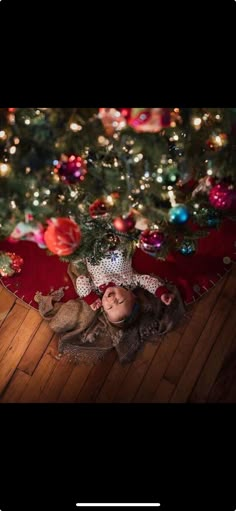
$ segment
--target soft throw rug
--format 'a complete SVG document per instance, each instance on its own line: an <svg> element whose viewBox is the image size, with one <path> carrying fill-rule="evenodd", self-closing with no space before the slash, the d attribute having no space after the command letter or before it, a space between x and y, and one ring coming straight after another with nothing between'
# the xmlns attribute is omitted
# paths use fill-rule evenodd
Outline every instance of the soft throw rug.
<svg viewBox="0 0 236 511"><path fill-rule="evenodd" d="M222 278L236 260L236 222L226 219L219 230L212 230L207 238L199 239L197 252L186 256L176 252L169 255L166 261L158 260L137 249L133 257L133 266L139 273L150 273L159 275L162 279L173 283L178 287L185 304L190 304L203 295ZM38 305L34 300L35 292L39 291L46 295L60 287L64 287L64 296L61 300L65 302L76 297L75 290L67 272L67 263L61 262L57 256L49 256L45 250L38 247L35 243L28 241L20 241L13 244L5 240L0 243L0 250L14 252L22 257L24 261L22 272L11 277L2 277L1 283L18 297L33 307L38 309Z"/></svg>

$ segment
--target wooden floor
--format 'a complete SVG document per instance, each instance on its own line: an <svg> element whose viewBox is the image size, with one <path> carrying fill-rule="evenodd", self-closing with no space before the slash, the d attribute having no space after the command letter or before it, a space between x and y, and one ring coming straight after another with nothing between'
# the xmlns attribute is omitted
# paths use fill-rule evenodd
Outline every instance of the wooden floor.
<svg viewBox="0 0 236 511"><path fill-rule="evenodd" d="M190 403L213 402L236 402L236 266L208 293L193 307L191 319L167 336L162 344L146 344L144 349L136 358L134 362L122 367L117 360L115 352L110 352L104 361L93 367L84 365L75 366L64 359L57 360L57 336L52 333L46 322L42 321L37 311L25 305L0 285L0 402L6 403L53 402L95 402L99 403L118 402Z"/></svg>

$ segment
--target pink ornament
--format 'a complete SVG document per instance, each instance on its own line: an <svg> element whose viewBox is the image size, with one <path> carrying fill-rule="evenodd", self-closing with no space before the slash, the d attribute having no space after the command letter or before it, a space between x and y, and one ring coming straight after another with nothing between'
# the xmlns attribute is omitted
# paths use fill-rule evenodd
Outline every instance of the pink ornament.
<svg viewBox="0 0 236 511"><path fill-rule="evenodd" d="M234 205L235 201L235 190L231 187L233 186L228 185L225 183L220 183L218 184L212 188L209 194L209 200L212 206L219 209L229 209Z"/></svg>
<svg viewBox="0 0 236 511"><path fill-rule="evenodd" d="M140 247L144 252L149 253L154 253L158 252L161 248L164 242L165 238L164 234L158 230L152 230L148 229L144 231L140 234L139 243Z"/></svg>
<svg viewBox="0 0 236 511"><path fill-rule="evenodd" d="M128 124L133 127L136 132L146 132L155 133L160 131L164 128L170 126L171 119L170 110L166 108L167 109L159 108L155 108L137 109L133 108L128 119Z"/></svg>

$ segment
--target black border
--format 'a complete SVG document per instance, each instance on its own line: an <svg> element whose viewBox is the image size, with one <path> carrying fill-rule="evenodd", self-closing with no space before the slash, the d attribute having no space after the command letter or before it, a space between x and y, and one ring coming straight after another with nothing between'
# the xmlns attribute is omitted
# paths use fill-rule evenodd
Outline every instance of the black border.
<svg viewBox="0 0 236 511"><path fill-rule="evenodd" d="M235 477L233 465L235 461L235 405L229 405L29 405L6 405L0 404L0 432L1 444L0 467L0 507L1 511L30 510L71 511L77 501L161 501L161 510L186 509L233 511L236 507ZM61 106L82 106L87 107L137 105L189 106L232 107L235 101L234 60L234 30L236 11L236 3L230 0L217 6L215 1L198 2L187 12L181 3L168 2L162 15L139 13L139 19L129 20L126 11L121 9L121 20L117 19L117 32L112 20L106 24L93 13L87 18L80 12L74 20L69 9L56 9L52 17L47 16L48 2L31 3L17 1L12 11L13 0L1 0L1 26L6 52L2 55L1 106ZM9 38L14 42L15 52L7 51ZM34 53L29 59L29 47ZM112 30L118 36L112 37Z"/></svg>

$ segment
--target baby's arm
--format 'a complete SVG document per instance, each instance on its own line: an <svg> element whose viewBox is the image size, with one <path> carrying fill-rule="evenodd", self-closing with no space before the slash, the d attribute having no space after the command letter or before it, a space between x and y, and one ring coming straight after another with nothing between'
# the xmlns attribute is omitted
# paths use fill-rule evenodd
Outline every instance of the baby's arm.
<svg viewBox="0 0 236 511"><path fill-rule="evenodd" d="M145 275L134 273L133 277L136 285L141 287L145 289L156 296L160 298L162 302L168 305L173 301L174 295L170 293L166 286L164 286L162 282L156 277L152 277L149 275Z"/></svg>
<svg viewBox="0 0 236 511"><path fill-rule="evenodd" d="M88 277L84 275L81 275L77 277L76 282L76 286L77 292L80 298L81 298L89 305L90 305L93 310L95 310L100 307L101 307L101 303L99 305L99 299L101 301L98 295L95 291L95 289L92 280Z"/></svg>

